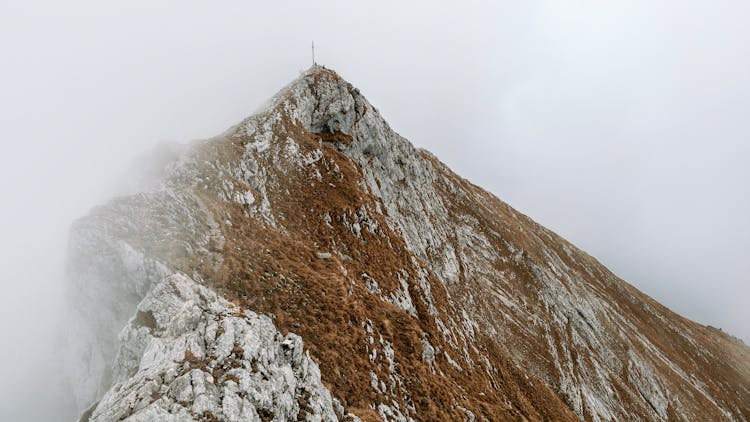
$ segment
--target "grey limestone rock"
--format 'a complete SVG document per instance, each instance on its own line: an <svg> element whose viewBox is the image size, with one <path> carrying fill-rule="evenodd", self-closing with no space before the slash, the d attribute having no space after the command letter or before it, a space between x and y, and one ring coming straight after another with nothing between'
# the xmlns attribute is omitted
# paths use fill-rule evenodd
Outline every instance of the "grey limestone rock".
<svg viewBox="0 0 750 422"><path fill-rule="evenodd" d="M330 392L322 385L318 366L306 355L301 337L291 333L282 337L269 317L238 308L220 297L211 290L180 274L173 274L157 284L138 305L136 313L120 334L121 345L116 358L113 384L87 416L88 421L147 421L164 420L177 421L210 420L230 421L291 420L326 421L338 420Z"/></svg>

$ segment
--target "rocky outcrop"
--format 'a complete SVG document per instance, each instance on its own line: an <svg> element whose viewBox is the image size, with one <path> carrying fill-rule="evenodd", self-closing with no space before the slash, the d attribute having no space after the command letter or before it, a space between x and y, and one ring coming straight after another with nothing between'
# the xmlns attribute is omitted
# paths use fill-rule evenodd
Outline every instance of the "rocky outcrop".
<svg viewBox="0 0 750 422"><path fill-rule="evenodd" d="M113 384L97 404L88 411L82 420L95 421L157 421L223 420L227 421L294 420L332 421L344 417L342 410L336 415L331 394L322 383L318 367L305 352L301 338L291 332L285 336L278 332L271 319L237 307L183 275L175 274L158 283L138 305L135 315L119 335L120 347L114 363Z"/></svg>
<svg viewBox="0 0 750 422"><path fill-rule="evenodd" d="M78 400L91 420L195 420L326 420L358 417L364 420L750 420L750 350L738 340L678 316L612 274L596 260L481 189L458 177L436 158L397 135L359 91L332 71L315 66L277 94L267 108L215 138L190 145L167 169L163 181L151 191L112 201L76 224L71 239L70 296L79 330L70 349L70 371L78 385Z"/></svg>

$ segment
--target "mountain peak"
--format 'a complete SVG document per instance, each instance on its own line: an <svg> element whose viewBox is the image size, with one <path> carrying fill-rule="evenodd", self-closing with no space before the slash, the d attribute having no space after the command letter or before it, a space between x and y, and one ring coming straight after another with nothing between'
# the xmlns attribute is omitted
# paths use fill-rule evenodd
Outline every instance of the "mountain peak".
<svg viewBox="0 0 750 422"><path fill-rule="evenodd" d="M91 421L130 420L177 415L173 420L364 420L368 421L459 420L750 420L750 350L725 335L678 316L617 277L590 256L480 188L464 180L435 158L398 135L359 91L332 70L314 65L274 96L267 107L220 136L194 145L171 169L160 189L112 201L77 223L72 232L68 284L77 311L71 374L79 404Z"/></svg>
<svg viewBox="0 0 750 422"><path fill-rule="evenodd" d="M340 132L352 137L354 124L369 109L367 101L358 90L340 76L333 70L315 64L285 90L287 95L300 106L304 107L303 123L309 131L321 133L333 133Z"/></svg>
<svg viewBox="0 0 750 422"><path fill-rule="evenodd" d="M229 131L232 137L243 139L248 148L265 149L274 138L286 142L285 135L298 139L311 137L334 148L356 162L377 173L379 177L391 180L405 180L409 172L417 180L431 176L432 164L407 140L396 133L374 107L359 90L333 70L314 65L273 96L267 107L261 112L250 117ZM371 187L379 193L387 195L392 183Z"/></svg>

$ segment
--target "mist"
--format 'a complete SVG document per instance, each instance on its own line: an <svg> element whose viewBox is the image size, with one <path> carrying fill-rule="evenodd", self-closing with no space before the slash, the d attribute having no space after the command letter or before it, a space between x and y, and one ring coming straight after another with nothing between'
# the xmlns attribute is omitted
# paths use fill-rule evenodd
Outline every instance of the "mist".
<svg viewBox="0 0 750 422"><path fill-rule="evenodd" d="M364 92L397 131L420 147L428 149L459 173L590 253L619 276L682 315L750 341L750 257L750 119L746 116L750 107L750 4L744 1L684 2L672 1L464 2L459 9L450 3L332 2L270 4L130 1L126 3L33 1L0 4L0 116L2 208L1 294L0 413L14 420L58 420L75 416L59 374L58 325L63 309L66 235L71 222L111 196L131 192L143 175L143 158L164 145L215 136L248 115L310 64L310 41L315 40L317 61L334 69Z"/></svg>

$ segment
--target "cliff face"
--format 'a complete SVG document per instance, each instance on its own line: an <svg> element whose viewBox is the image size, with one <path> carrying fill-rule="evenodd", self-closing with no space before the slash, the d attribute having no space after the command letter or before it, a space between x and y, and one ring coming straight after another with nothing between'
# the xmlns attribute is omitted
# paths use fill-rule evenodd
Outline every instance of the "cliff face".
<svg viewBox="0 0 750 422"><path fill-rule="evenodd" d="M750 350L736 339L678 316L612 274L592 257L457 175L426 151L419 150L394 132L359 91L330 70L314 67L278 93L264 110L217 137L191 146L173 163L159 186L151 191L114 200L75 224L71 236L69 290L77 321L68 353L68 365L84 420L616 420L750 420Z"/></svg>

